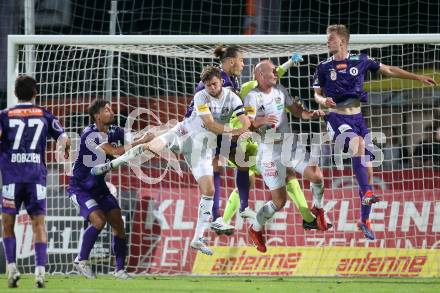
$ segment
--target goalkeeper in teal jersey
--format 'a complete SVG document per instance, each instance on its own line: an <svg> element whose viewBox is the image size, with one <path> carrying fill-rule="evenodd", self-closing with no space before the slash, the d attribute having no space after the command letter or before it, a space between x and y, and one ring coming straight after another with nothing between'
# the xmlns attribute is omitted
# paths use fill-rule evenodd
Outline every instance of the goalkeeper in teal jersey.
<svg viewBox="0 0 440 293"><path fill-rule="evenodd" d="M295 176L286 178L288 195L300 212L303 219L303 228L308 230L313 229L319 229L316 219L309 208L303 192L299 183ZM240 204L240 200L238 190L234 189L231 193L227 202L224 213L223 220L226 223L230 223L232 218L239 208ZM245 153L245 161L256 157L258 149L258 144L250 139L247 139L236 147L239 148ZM278 77L281 78L293 64L297 64L302 61L302 57L299 53L294 53L289 61L280 66L276 69ZM251 80L241 86L239 95L242 100L250 91L258 86L257 80ZM259 175L254 161L250 162L249 173L249 189L253 189L255 182L255 175ZM237 117L232 117L230 121L230 128L240 128L241 124ZM229 160L228 165L234 168L237 168L237 164ZM329 224L326 230L332 226ZM245 217L246 215L241 216Z"/></svg>

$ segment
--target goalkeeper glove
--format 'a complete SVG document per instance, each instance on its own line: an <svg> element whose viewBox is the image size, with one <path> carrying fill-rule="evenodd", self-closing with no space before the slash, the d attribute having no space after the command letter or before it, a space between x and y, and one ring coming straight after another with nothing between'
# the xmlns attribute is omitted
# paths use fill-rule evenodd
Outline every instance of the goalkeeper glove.
<svg viewBox="0 0 440 293"><path fill-rule="evenodd" d="M294 52L291 57L290 59L293 64L294 62L294 65L298 66L300 62L304 61L303 60L302 55L300 53Z"/></svg>

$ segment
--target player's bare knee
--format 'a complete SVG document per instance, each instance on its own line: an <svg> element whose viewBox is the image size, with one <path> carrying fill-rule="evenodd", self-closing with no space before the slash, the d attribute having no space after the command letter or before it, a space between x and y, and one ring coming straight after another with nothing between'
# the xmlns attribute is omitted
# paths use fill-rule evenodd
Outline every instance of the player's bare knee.
<svg viewBox="0 0 440 293"><path fill-rule="evenodd" d="M118 235L123 234L125 230L124 227L124 222L122 218L123 217L118 217L120 218L114 219L111 222L112 228Z"/></svg>
<svg viewBox="0 0 440 293"><path fill-rule="evenodd" d="M208 187L204 187L201 189L201 193L204 195L209 197L213 197L215 192L215 188L214 186L210 186Z"/></svg>
<svg viewBox="0 0 440 293"><path fill-rule="evenodd" d="M126 237L125 230L123 225L119 225L121 226L112 227L112 231L113 235L117 236L119 238L125 239Z"/></svg>
<svg viewBox="0 0 440 293"><path fill-rule="evenodd" d="M46 226L44 222L38 221L32 221L32 228L34 233L46 233Z"/></svg>
<svg viewBox="0 0 440 293"><path fill-rule="evenodd" d="M313 173L312 178L310 180L312 183L319 184L323 183L324 180L323 175L319 168L316 168Z"/></svg>
<svg viewBox="0 0 440 293"><path fill-rule="evenodd" d="M3 225L3 237L13 237L14 235L14 229L15 219L13 220L9 219L9 217L8 216L7 220L5 216L3 216L2 227Z"/></svg>
<svg viewBox="0 0 440 293"><path fill-rule="evenodd" d="M213 172L221 172L221 167L217 164L219 163L213 163Z"/></svg>
<svg viewBox="0 0 440 293"><path fill-rule="evenodd" d="M89 216L89 219L91 223L97 230L101 230L105 227L106 223L105 217L103 215L97 214L93 214L93 216Z"/></svg>
<svg viewBox="0 0 440 293"><path fill-rule="evenodd" d="M105 227L106 221L103 219L98 219L93 222L92 223L92 224L96 229L101 230Z"/></svg>
<svg viewBox="0 0 440 293"><path fill-rule="evenodd" d="M287 201L287 199L285 198L276 198L278 199L274 199L273 202L277 208L277 211L282 209L282 207L283 209Z"/></svg>
<svg viewBox="0 0 440 293"><path fill-rule="evenodd" d="M3 223L3 236L5 237L9 237L14 235L14 225L5 225L5 223Z"/></svg>
<svg viewBox="0 0 440 293"><path fill-rule="evenodd" d="M219 172L221 171L221 167L219 161L219 157L217 156L216 155L213 159L212 163L213 167L213 171L215 172Z"/></svg>

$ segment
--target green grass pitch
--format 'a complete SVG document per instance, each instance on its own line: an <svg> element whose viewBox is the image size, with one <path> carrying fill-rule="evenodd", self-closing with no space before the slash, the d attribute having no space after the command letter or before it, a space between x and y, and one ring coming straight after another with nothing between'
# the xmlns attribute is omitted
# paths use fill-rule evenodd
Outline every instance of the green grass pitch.
<svg viewBox="0 0 440 293"><path fill-rule="evenodd" d="M2 275L0 279L0 292L74 292L130 293L135 292L199 292L203 293L216 292L268 292L272 293L281 292L305 292L309 293L316 292L335 292L339 293L354 292L358 293L363 292L373 293L386 292L410 293L421 292L440 292L440 279L380 278L336 278L332 277L324 278L278 277L225 277L163 276L153 277L137 276L132 280L116 280L108 276L100 276L95 280L88 280L79 276L47 276L46 289L33 289L33 275L23 275L18 288L8 290L6 276Z"/></svg>

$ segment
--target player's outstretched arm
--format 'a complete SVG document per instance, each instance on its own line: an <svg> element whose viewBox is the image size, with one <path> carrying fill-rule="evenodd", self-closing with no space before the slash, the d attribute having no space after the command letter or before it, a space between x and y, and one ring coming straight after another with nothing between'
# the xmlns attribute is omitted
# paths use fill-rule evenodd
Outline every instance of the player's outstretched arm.
<svg viewBox="0 0 440 293"><path fill-rule="evenodd" d="M104 143L98 146L98 149L108 155L114 156L114 157L123 155L126 151L127 149L131 149L139 145L144 144L150 141L154 138L154 134L147 132L140 139L136 140L133 142L131 144L117 147L109 143Z"/></svg>
<svg viewBox="0 0 440 293"><path fill-rule="evenodd" d="M295 66L299 66L299 65L303 60L302 56L300 53L294 52L289 60L281 65L279 65L276 69L277 74L280 79L291 67Z"/></svg>
<svg viewBox="0 0 440 293"><path fill-rule="evenodd" d="M392 77L405 79L416 80L421 82L427 85L435 86L437 83L434 79L428 76L420 75L415 74L395 66L390 66L382 64L379 69L380 73L389 77Z"/></svg>

